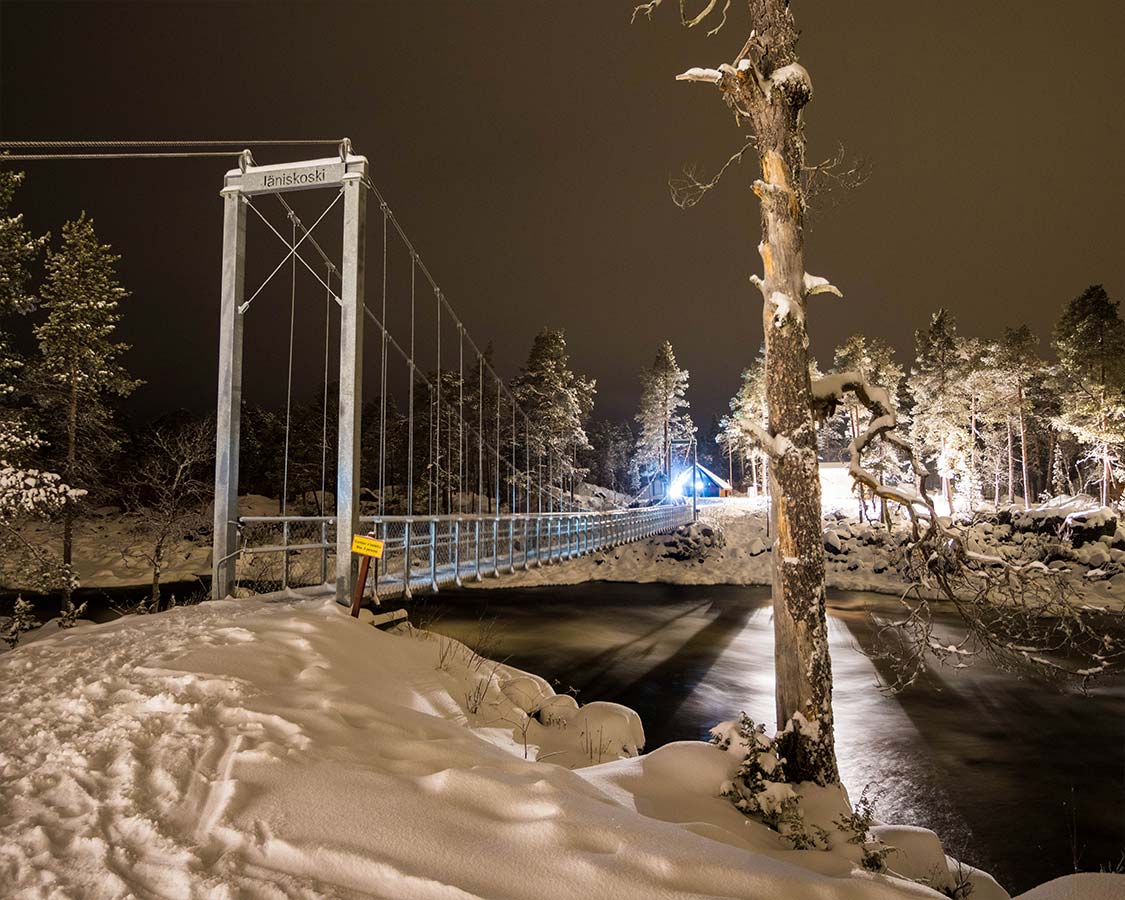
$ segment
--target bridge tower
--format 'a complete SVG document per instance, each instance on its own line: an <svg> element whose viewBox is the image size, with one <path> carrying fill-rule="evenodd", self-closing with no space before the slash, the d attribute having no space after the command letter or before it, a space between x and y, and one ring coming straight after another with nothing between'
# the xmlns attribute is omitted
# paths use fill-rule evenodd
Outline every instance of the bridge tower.
<svg viewBox="0 0 1125 900"><path fill-rule="evenodd" d="M368 159L351 153L350 142L344 140L338 157L264 166L255 166L248 150L243 153L239 168L227 172L222 193L224 214L216 439L212 597L219 600L233 592L238 551L238 485L244 320L250 304L245 301L245 242L247 213L252 197L302 190L336 190L343 201L343 238L340 276L339 407L336 506L336 598L345 603L351 595L355 577L350 544L352 536L358 529L358 484L362 398L363 329L366 210ZM298 252L282 238L290 250L283 263Z"/></svg>

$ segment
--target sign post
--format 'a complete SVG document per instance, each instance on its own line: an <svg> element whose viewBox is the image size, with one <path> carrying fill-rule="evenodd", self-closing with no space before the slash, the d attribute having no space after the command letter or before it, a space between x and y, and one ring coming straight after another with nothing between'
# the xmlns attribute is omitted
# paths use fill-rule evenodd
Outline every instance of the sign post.
<svg viewBox="0 0 1125 900"><path fill-rule="evenodd" d="M372 558L378 559L382 557L384 548L384 541L365 535L354 535L352 540L351 553L360 555L361 560L350 612L352 617L358 618L360 608L368 574L370 562Z"/></svg>

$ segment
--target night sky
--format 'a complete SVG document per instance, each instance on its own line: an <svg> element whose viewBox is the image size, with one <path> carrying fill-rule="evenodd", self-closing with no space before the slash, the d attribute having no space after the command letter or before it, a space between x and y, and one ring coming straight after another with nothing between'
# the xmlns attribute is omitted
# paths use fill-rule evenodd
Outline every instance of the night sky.
<svg viewBox="0 0 1125 900"><path fill-rule="evenodd" d="M666 180L692 162L710 172L742 142L715 90L672 81L684 68L730 61L747 37L741 2L734 3L730 25L715 38L680 29L672 0L652 22L629 23L630 3L610 0L276 4L26 4L0 3L0 134L7 139L245 139L349 136L453 305L479 340L494 342L500 371L514 375L538 328L564 326L576 368L598 378L598 414L625 417L636 411L638 371L667 337L692 375L690 397L699 424L722 411L761 341L760 296L746 281L757 270L758 209L749 187L757 166L735 170L699 207L683 212L670 201ZM1095 281L1122 297L1121 220L1125 173L1122 165L1125 7L1118 0L930 3L872 0L862 3L798 2L802 58L817 90L806 114L810 161L832 155L839 143L871 163L869 183L817 216L807 242L807 268L842 287L846 299L815 298L811 313L813 350L828 365L834 345L856 330L885 337L907 361L914 331L938 305L950 307L967 333L987 335L1024 321L1046 338L1062 304ZM134 345L127 364L148 383L131 402L138 416L181 405L206 412L214 401L222 210L218 194L227 160L31 163L17 204L35 230L53 230L84 208L119 253L128 300L122 336ZM287 277L257 300L247 322L248 400L283 402L289 287ZM296 393L317 392L324 294L302 275ZM280 245L256 239L248 290L275 264ZM378 209L372 208L368 298L379 286ZM260 163L331 154L298 150L255 153ZM392 274L392 305L403 303L402 281ZM302 212L317 210L312 194L304 194Z"/></svg>

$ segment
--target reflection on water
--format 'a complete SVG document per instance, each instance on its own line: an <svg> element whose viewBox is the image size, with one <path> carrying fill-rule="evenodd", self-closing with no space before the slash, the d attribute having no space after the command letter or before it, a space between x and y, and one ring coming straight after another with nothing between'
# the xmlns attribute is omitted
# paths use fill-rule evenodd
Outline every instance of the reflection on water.
<svg viewBox="0 0 1125 900"><path fill-rule="evenodd" d="M854 800L866 784L876 785L882 819L930 827L941 835L950 853L993 872L1013 893L1072 870L1075 846L1084 869L1115 863L1125 845L1125 685L1119 682L1088 697L1061 693L978 662L968 670L935 672L932 683L891 698L878 690L876 666L863 653L874 641L867 610L890 609L891 599L874 594L842 593L832 599L829 627L834 672L837 745L842 777ZM497 619L500 639L492 655L556 681L556 691L577 690L580 701L614 700L641 713L650 750L670 741L705 738L711 726L742 711L773 726L773 641L768 588L611 583L594 583L562 587L448 592L415 601L418 618L438 617L430 628L471 642L483 617Z"/></svg>

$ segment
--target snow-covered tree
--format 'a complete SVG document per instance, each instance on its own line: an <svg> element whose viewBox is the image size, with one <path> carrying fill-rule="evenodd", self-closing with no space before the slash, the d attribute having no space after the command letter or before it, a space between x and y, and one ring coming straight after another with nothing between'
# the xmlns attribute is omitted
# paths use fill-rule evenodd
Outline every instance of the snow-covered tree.
<svg viewBox="0 0 1125 900"><path fill-rule="evenodd" d="M34 309L37 300L31 290L29 269L48 237L33 237L25 227L22 214L14 214L10 208L14 195L24 178L23 173L0 169L0 458L10 465L28 461L29 456L41 445L28 415L26 379L26 362L13 345L12 323L15 317L24 315Z"/></svg>
<svg viewBox="0 0 1125 900"><path fill-rule="evenodd" d="M1038 355L1039 339L1024 325L1017 328L1007 328L1003 337L996 345L994 360L997 382L1002 388L1002 403L1006 413L1006 434L1008 438L1008 478L1011 496L1016 496L1013 488L1015 463L1013 432L1018 433L1020 449L1019 453L1022 491L1025 509L1029 507L1032 495L1029 458L1029 423L1033 410L1032 400L1029 389L1041 380L1044 367Z"/></svg>
<svg viewBox="0 0 1125 900"><path fill-rule="evenodd" d="M870 383L879 385L896 397L904 381L904 371L895 358L893 348L881 338L855 334L835 348L833 371L838 373L852 371L857 372ZM865 466L874 473L881 483L889 479L895 482L901 481L904 474L900 455L893 446L880 442L861 456ZM853 441L871 425L872 413L852 395L848 395L826 427L831 427L834 421L842 424L847 443ZM866 490L861 486L856 486L860 496L860 517L866 516ZM885 502L881 511L885 519L887 512Z"/></svg>
<svg viewBox="0 0 1125 900"><path fill-rule="evenodd" d="M35 629L41 624L36 617L33 604L19 595L15 602L12 617L5 623L0 631L0 638L8 644L10 648L14 648L18 643L22 634Z"/></svg>
<svg viewBox="0 0 1125 900"><path fill-rule="evenodd" d="M28 542L20 525L29 518L54 514L66 501L77 499L81 492L72 490L55 474L41 470L34 464L42 444L30 414L26 376L26 361L13 347L11 325L16 318L34 309L36 299L31 292L29 268L47 237L33 237L24 226L22 215L11 213L10 207L14 193L23 180L22 173L0 169L0 556L22 583L43 590L69 584L69 575L43 546ZM19 640L17 629L12 640Z"/></svg>
<svg viewBox="0 0 1125 900"><path fill-rule="evenodd" d="M571 367L564 332L560 329L542 329L535 338L526 364L512 383L512 390L518 404L530 419L529 437L532 460L540 453L551 461L551 472L556 485L564 486L587 473L576 465L577 452L591 448L585 425L592 411L596 387L596 381L575 373Z"/></svg>
<svg viewBox="0 0 1125 900"><path fill-rule="evenodd" d="M110 397L128 395L139 385L118 361L128 346L112 339L120 320L119 303L128 295L116 278L115 265L119 258L98 241L92 221L84 214L63 226L61 246L48 250L41 296L48 317L34 329L40 354L35 369L37 399L51 419L47 423L55 437L53 454L67 483L91 487L99 483L99 466L116 446ZM63 562L68 569L72 563L73 502L63 505Z"/></svg>
<svg viewBox="0 0 1125 900"><path fill-rule="evenodd" d="M749 484L743 486L758 493L764 487L766 462L766 453L753 436L768 426L768 413L766 401L765 357L761 352L754 363L742 372L739 389L729 403L730 415L725 418L724 441L729 453L728 472L733 471L733 460L738 457L744 482L747 481L745 469L749 465Z"/></svg>
<svg viewBox="0 0 1125 900"><path fill-rule="evenodd" d="M965 429L970 417L968 397L963 387L964 364L959 349L954 317L946 310L942 308L932 315L928 327L915 332L915 360L909 380L915 403L911 435L914 444L924 458L934 462L941 481L942 493L949 508L954 508L953 484L956 477L969 469L970 441Z"/></svg>
<svg viewBox="0 0 1125 900"><path fill-rule="evenodd" d="M687 411L689 406L686 396L690 374L677 364L672 344L666 339L659 348L652 365L642 370L640 407L635 419L640 429L636 446L637 459L643 476L662 472L666 478L669 474L670 447L673 441L691 439L696 429Z"/></svg>
<svg viewBox="0 0 1125 900"><path fill-rule="evenodd" d="M1099 484L1103 506L1121 495L1114 476L1114 465L1119 463L1121 450L1125 443L1125 326L1119 314L1117 301L1111 301L1102 285L1093 285L1069 303L1056 325L1053 345L1058 358L1058 377L1062 408L1055 425L1071 434L1088 449L1088 460L1095 465L1089 481Z"/></svg>

